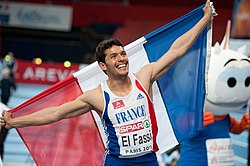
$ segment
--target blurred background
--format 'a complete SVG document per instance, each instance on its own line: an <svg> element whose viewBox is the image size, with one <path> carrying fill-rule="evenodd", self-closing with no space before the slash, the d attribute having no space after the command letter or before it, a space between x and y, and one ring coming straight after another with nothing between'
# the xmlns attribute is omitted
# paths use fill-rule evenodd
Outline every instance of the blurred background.
<svg viewBox="0 0 250 166"><path fill-rule="evenodd" d="M13 53L15 59L14 78L16 86L7 105L11 108L15 107L54 84L70 75L81 68L95 61L94 52L97 45L101 40L111 37L119 38L125 45L170 22L198 7L204 4L206 0L190 0L186 1L180 0L153 0L61 0L8 0L6 1L0 1L0 57L1 61L9 61L9 52ZM235 50L245 43L247 46L247 55L250 55L250 0L229 0L225 1L217 0L213 0L216 10L219 15L214 19L213 26L213 36L212 43L221 42L224 36L226 24L228 20L232 20L230 47ZM35 165L32 159L15 130L10 129L5 142L4 165ZM247 165L248 135L248 131L236 137L232 136L236 153L237 165ZM245 110L235 113L235 117L241 117Z"/></svg>
<svg viewBox="0 0 250 166"><path fill-rule="evenodd" d="M1 38L1 53L3 57L11 49L15 54L16 58L24 60L32 60L37 57L41 58L43 61L54 62L63 62L68 60L74 63L90 63L94 61L93 53L97 44L105 38L112 36L120 39L125 44L127 44L159 27L168 23L189 12L199 6L204 4L205 1L197 0L192 0L186 1L178 0L172 1L168 0L164 1L160 0L102 0L98 1L94 0L26 0L10 1L0 2ZM219 14L214 21L213 41L221 41L223 37L227 20L232 18L233 12L234 0L229 0L226 2L215 0L214 2L216 10Z"/></svg>

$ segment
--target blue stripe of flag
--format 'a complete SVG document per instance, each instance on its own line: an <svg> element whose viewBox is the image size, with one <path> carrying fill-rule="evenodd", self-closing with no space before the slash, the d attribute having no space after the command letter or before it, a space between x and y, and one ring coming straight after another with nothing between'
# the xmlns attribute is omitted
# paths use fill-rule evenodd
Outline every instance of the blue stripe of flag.
<svg viewBox="0 0 250 166"><path fill-rule="evenodd" d="M173 125L173 129L179 143L180 142L194 135L198 130L202 129L203 108L205 93L205 66L206 58L207 36L207 30L205 29L191 48L182 58L178 60L176 64L157 82L172 125ZM203 14L202 8L205 6L203 5L178 19L145 36L147 41L144 45L146 51L150 62L156 61L158 59L168 50L175 39L176 39L191 28L202 18Z"/></svg>

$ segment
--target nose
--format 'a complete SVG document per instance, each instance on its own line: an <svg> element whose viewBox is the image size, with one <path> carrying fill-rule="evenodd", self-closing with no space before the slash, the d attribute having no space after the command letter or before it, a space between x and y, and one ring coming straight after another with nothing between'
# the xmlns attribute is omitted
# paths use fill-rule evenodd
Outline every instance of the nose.
<svg viewBox="0 0 250 166"><path fill-rule="evenodd" d="M125 58L122 54L118 54L117 59L119 61L121 61L125 59Z"/></svg>

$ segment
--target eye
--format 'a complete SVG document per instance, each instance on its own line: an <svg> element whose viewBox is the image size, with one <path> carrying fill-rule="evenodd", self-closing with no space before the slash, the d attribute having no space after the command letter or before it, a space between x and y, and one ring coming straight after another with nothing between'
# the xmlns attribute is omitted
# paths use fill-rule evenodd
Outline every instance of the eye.
<svg viewBox="0 0 250 166"><path fill-rule="evenodd" d="M116 58L116 55L113 55L109 58L114 59Z"/></svg>
<svg viewBox="0 0 250 166"><path fill-rule="evenodd" d="M245 85L247 88L250 84L250 77L247 77L245 81Z"/></svg>
<svg viewBox="0 0 250 166"><path fill-rule="evenodd" d="M237 82L235 78L234 77L230 77L227 81L228 86L231 88L235 86Z"/></svg>
<svg viewBox="0 0 250 166"><path fill-rule="evenodd" d="M124 56L127 55L125 51L124 51L120 54Z"/></svg>

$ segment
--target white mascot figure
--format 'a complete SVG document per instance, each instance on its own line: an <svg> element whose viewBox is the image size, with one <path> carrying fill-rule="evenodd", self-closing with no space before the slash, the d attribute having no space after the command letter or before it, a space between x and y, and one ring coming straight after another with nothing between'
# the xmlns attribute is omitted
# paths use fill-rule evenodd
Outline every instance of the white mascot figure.
<svg viewBox="0 0 250 166"><path fill-rule="evenodd" d="M247 113L243 115L241 120L237 120L228 114L231 112L239 111L246 105L250 98L250 59L244 54L246 47L242 46L236 51L231 50L228 45L230 30L230 21L228 21L227 29L223 40L221 44L217 43L212 47L210 60L208 68L207 79L207 92L204 109L204 128L194 137L189 139L181 144L181 151L178 166L225 166L234 165L234 155L230 137L230 133L239 134L245 130L249 129L250 123L250 119Z"/></svg>

